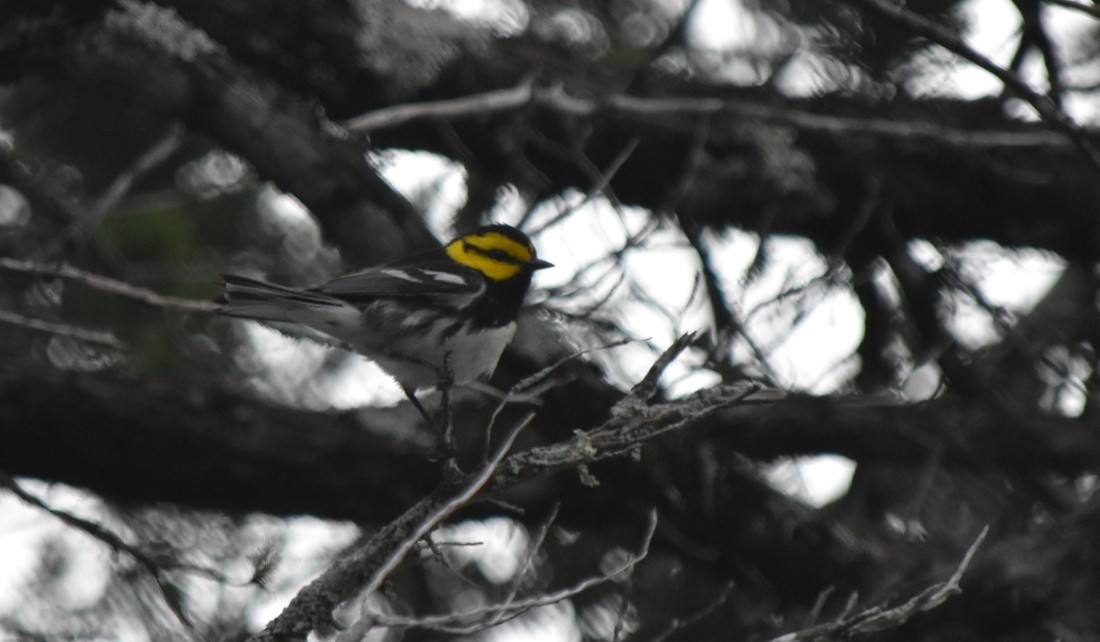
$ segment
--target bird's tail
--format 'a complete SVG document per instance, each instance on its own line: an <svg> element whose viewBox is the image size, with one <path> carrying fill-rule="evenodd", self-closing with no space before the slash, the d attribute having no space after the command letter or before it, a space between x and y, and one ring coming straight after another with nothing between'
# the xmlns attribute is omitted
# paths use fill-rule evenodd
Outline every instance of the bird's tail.
<svg viewBox="0 0 1100 642"><path fill-rule="evenodd" d="M339 307L345 305L340 301L332 297L312 291L292 288L248 277L233 275L224 275L224 294L216 300L222 306L218 312L230 316L272 322L293 322L294 312L305 308L316 308Z"/></svg>

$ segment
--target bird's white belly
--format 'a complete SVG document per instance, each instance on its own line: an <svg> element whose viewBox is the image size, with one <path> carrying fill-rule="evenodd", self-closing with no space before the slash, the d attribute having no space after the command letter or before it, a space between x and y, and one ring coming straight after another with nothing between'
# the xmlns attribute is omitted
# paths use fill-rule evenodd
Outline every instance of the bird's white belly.
<svg viewBox="0 0 1100 642"><path fill-rule="evenodd" d="M505 347L511 342L516 330L516 324L512 323L501 327L484 329L464 335L461 330L456 337L444 343L451 355L451 365L456 383L468 383L484 376L490 376L494 370Z"/></svg>
<svg viewBox="0 0 1100 642"><path fill-rule="evenodd" d="M364 352L403 387L412 390L438 385L443 369L445 355L450 354L450 374L455 385L461 385L492 374L503 351L515 334L517 326L513 323L500 327L470 331L464 326L453 335L442 340L437 336L421 336L417 339L400 339L380 351ZM400 356L419 353L422 359L414 360Z"/></svg>

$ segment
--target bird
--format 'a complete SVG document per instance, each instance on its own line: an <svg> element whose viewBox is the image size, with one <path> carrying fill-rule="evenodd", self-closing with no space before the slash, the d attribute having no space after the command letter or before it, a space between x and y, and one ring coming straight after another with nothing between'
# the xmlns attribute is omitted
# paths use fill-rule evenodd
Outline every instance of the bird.
<svg viewBox="0 0 1100 642"><path fill-rule="evenodd" d="M220 314L296 329L369 358L398 383L406 397L430 425L436 425L415 394L419 389L460 385L491 377L504 350L516 332L518 315L535 272L554 265L537 257L533 242L521 230L506 224L489 224L454 239L441 247L413 254L393 262L342 276L311 288L299 289L240 275L224 275L224 292L218 300Z"/></svg>

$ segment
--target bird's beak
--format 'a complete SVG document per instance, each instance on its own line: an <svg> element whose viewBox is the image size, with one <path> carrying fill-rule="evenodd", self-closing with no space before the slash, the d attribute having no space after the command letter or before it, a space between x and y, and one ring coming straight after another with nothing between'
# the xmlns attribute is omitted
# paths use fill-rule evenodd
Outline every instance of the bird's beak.
<svg viewBox="0 0 1100 642"><path fill-rule="evenodd" d="M539 270L547 268L554 267L554 264L547 261L535 258L529 261L526 264L527 267L532 270Z"/></svg>

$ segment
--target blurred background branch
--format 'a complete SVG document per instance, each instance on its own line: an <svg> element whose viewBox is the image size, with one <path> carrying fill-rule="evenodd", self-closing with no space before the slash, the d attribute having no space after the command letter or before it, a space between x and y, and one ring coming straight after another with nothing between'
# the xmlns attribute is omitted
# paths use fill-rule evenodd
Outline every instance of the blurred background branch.
<svg viewBox="0 0 1100 642"><path fill-rule="evenodd" d="M363 548L442 482L434 435L386 377L359 357L212 315L221 273L248 274L302 287L424 248L490 220L522 225L556 269L542 272L517 334L490 383L453 392L460 462L468 469L507 437L501 429L536 411L487 491L444 520L429 538L464 545L412 545L382 590L323 608L300 626L393 623L389 639L784 639L940 589L963 592L925 612L901 609L882 635L899 640L1088 639L1097 630L1096 477L1100 465L1097 294L1100 35L1095 7L1075 0L934 0L777 3L643 0L471 3L368 0L326 2L17 0L0 5L0 464L12 482L0 496L0 535L20 554L0 583L0 638L244 639L262 630L309 581ZM129 558L86 548L75 525L48 519L40 509L104 526L142 551L226 574L174 573L160 587ZM492 613L490 629L439 630L492 605L532 607ZM501 400L500 392L555 364L542 386ZM679 357L645 376L671 344ZM963 558L988 525L981 550ZM655 524L641 558L636 543Z"/></svg>

